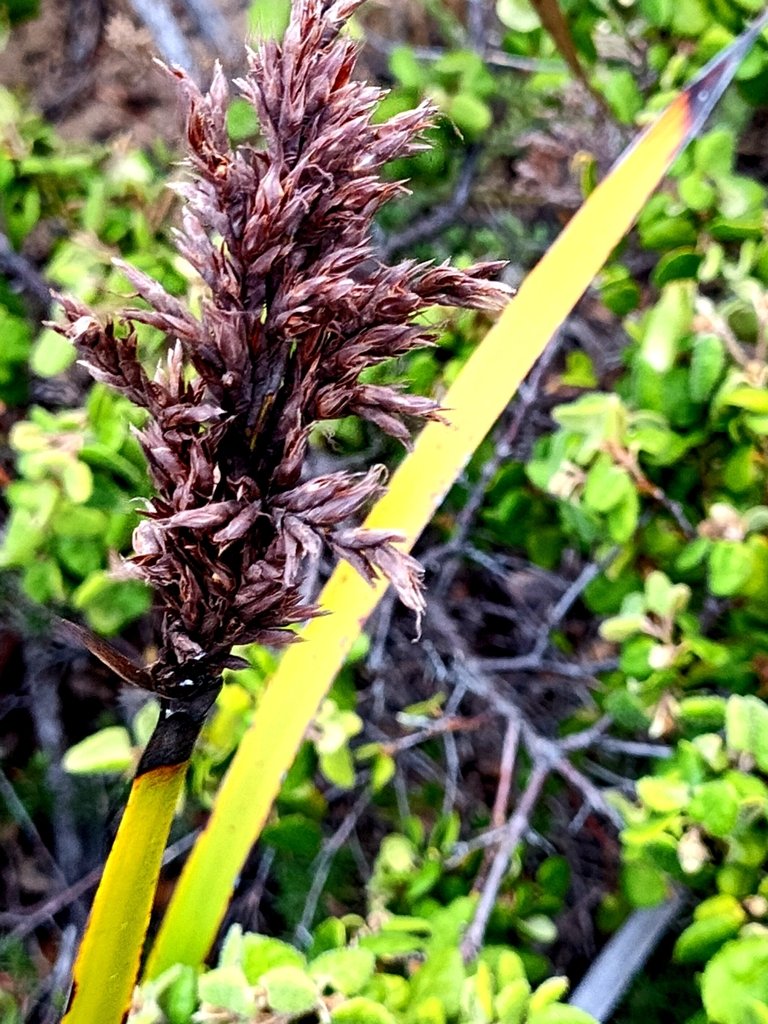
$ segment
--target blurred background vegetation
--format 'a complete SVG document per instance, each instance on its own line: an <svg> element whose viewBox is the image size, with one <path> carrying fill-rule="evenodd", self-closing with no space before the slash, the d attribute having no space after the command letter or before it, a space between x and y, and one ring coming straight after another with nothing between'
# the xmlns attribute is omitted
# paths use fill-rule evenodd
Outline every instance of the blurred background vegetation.
<svg viewBox="0 0 768 1024"><path fill-rule="evenodd" d="M287 997L274 979L258 1009L252 992L267 970L296 969L347 1001L328 1007L341 1024L583 1021L551 976L567 975L574 987L639 908L666 907L665 936L610 1020L764 1024L768 1019L768 247L768 46L762 39L742 66L706 134L691 146L548 349L494 434L481 447L420 543L431 609L419 644L411 618L386 598L322 707L239 883L212 970L200 980L182 970L137 997L135 1021L248 1020L264 1014L306 1015L295 976ZM207 81L217 55L233 77L243 67L243 41L257 33L280 34L288 16L285 0L181 0L169 5L123 0L6 0L0 6L0 409L0 1022L55 1021L91 893L157 708L122 690L99 663L55 636L55 616L74 617L138 657L152 653L151 593L114 573L151 486L132 430L141 413L90 379L45 320L54 315L47 288L66 290L103 312L118 309L130 286L110 261L119 255L198 306L204 286L172 247L182 128L172 91L150 61L156 53ZM361 46L361 72L390 89L376 116L383 118L432 97L442 112L426 151L387 169L411 188L380 217L375 242L386 259L506 259L505 280L517 285L635 134L761 9L761 0L559 0L504 0L369 0L352 24ZM159 914L275 662L269 650L248 648L250 668L230 674L198 747L156 905ZM532 736L555 741L592 729L569 756L570 784L549 779L528 814L487 926L481 962L465 980L459 946L504 827L529 782L531 744L517 748L511 705ZM438 345L375 372L425 394L441 396L489 325L477 313L435 311ZM312 460L317 471L401 458L394 445L367 424L345 418L316 433ZM250 106L235 99L228 120L233 142L256 142L259 128ZM613 960L597 980L617 997L637 967ZM140 337L148 363L158 359L167 339L146 327Z"/></svg>

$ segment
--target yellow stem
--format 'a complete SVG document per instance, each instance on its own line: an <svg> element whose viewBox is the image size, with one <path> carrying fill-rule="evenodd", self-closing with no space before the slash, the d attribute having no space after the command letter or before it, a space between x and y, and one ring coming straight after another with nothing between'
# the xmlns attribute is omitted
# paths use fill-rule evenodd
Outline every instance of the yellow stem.
<svg viewBox="0 0 768 1024"><path fill-rule="evenodd" d="M177 765L154 768L136 777L133 782L128 802L97 893L75 965L72 995L62 1024L121 1024L126 1020L139 970L141 950L149 921L164 849L189 761Z"/></svg>

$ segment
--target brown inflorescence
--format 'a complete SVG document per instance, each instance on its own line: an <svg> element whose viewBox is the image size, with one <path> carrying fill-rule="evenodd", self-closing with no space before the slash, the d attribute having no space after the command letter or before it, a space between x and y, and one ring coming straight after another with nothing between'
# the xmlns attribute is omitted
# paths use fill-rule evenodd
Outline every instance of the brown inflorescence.
<svg viewBox="0 0 768 1024"><path fill-rule="evenodd" d="M423 602L419 564L395 546L396 533L357 526L362 510L381 492L385 473L380 465L360 474L342 471L302 481L311 428L319 421L352 415L366 419L407 445L415 422L436 417L436 403L393 387L361 382L361 371L430 341L429 331L414 316L433 304L497 311L509 300L509 289L489 280L500 265L489 263L465 270L408 261L392 267L381 264L369 237L375 213L404 186L379 178L384 163L422 148L419 137L435 113L426 103L378 125L371 119L382 91L351 78L357 47L339 31L362 0L296 0L283 42L266 41L249 55L250 72L238 86L257 114L264 146L230 146L226 124L229 89L219 66L205 94L180 70L173 70L187 104L187 133L193 180L176 187L186 201L177 246L210 289L199 319L147 275L123 263L121 268L150 309L127 309L118 322L100 323L88 308L69 298L61 299L68 323L62 327L96 380L109 384L150 413L140 437L156 492L134 534L133 572L156 588L162 613L162 642L150 675L158 688L216 677L229 662L232 645L254 642L281 644L295 638L287 628L318 613L302 594L303 565L326 546L368 578L387 576L406 605L420 615ZM134 323L150 324L176 341L152 380L138 358Z"/></svg>

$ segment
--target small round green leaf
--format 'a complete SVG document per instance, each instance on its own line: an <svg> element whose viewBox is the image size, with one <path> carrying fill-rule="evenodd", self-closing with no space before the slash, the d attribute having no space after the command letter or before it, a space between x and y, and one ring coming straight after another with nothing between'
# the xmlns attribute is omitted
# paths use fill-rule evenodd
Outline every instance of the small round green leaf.
<svg viewBox="0 0 768 1024"><path fill-rule="evenodd" d="M321 989L330 988L349 996L355 995L361 991L373 974L375 966L375 956L369 949L353 948L327 950L314 960L309 967L309 973Z"/></svg>
<svg viewBox="0 0 768 1024"><path fill-rule="evenodd" d="M131 739L127 730L119 725L103 729L70 748L64 755L62 762L64 769L71 774L96 774L125 772L131 765L133 760Z"/></svg>
<svg viewBox="0 0 768 1024"><path fill-rule="evenodd" d="M724 597L734 596L740 592L751 576L755 565L754 554L746 544L736 541L716 541L711 548L709 559L709 588L714 595Z"/></svg>
<svg viewBox="0 0 768 1024"><path fill-rule="evenodd" d="M46 378L56 376L75 362L77 355L76 349L71 342L50 328L46 328L40 334L33 347L30 359L30 367L38 376Z"/></svg>
<svg viewBox="0 0 768 1024"><path fill-rule="evenodd" d="M768 1004L768 937L760 935L728 942L709 962L704 970L702 982L702 997L709 1020L718 1024L742 1024L749 1019L748 1012L754 1002Z"/></svg>
<svg viewBox="0 0 768 1024"><path fill-rule="evenodd" d="M269 971L277 967L288 966L294 966L304 970L306 961L303 955L292 946L275 938L252 933L243 936L241 956L242 968L250 984L255 984Z"/></svg>
<svg viewBox="0 0 768 1024"><path fill-rule="evenodd" d="M369 998L358 996L342 1003L331 1012L331 1021L335 1024L396 1024L396 1019L385 1007Z"/></svg>
<svg viewBox="0 0 768 1024"><path fill-rule="evenodd" d="M260 979L260 985L264 987L270 1008L275 1012L296 1015L307 1013L315 1007L319 998L319 993L316 985L301 968L289 965L277 967L265 973Z"/></svg>

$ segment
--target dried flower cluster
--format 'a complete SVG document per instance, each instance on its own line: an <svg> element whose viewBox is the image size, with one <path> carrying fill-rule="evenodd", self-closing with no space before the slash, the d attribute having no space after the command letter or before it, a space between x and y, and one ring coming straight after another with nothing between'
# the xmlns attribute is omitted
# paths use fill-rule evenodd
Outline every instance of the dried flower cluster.
<svg viewBox="0 0 768 1024"><path fill-rule="evenodd" d="M211 289L199 320L144 273L123 264L122 270L151 309L126 309L120 322L101 325L87 308L65 298L66 332L95 378L119 390L151 414L140 436L157 493L134 535L134 571L157 588L163 614L162 645L150 674L156 687L166 691L182 681L216 678L228 661L232 645L256 641L279 645L294 637L286 628L317 613L301 595L302 563L325 545L370 579L383 572L407 606L419 612L423 604L418 563L393 547L394 533L361 529L354 520L381 489L385 470L378 465L365 474L338 472L301 482L310 431L316 421L357 414L408 444L409 421L435 417L435 403L390 387L360 383L360 371L429 340L413 315L434 303L496 311L508 301L508 289L487 280L499 265L489 263L463 272L446 265L381 265L369 240L373 216L402 186L378 178L383 163L415 151L433 113L426 104L380 125L371 122L381 91L351 79L356 46L339 31L362 0L297 0L282 46L270 40L249 55L250 73L237 85L258 114L264 148L231 147L226 130L228 87L219 67L206 95L181 71L174 70L188 107L187 132L194 180L177 187L186 201L178 247ZM153 325L177 340L165 364L151 380L137 358L135 322Z"/></svg>

